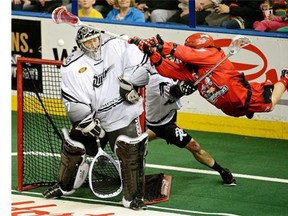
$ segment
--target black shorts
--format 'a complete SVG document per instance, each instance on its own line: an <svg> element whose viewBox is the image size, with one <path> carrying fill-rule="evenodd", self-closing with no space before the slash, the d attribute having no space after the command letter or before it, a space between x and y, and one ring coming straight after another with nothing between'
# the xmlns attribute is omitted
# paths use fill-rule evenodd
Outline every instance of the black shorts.
<svg viewBox="0 0 288 216"><path fill-rule="evenodd" d="M163 139L166 140L167 144L173 144L179 147L179 148L183 148L189 143L192 138L186 131L176 125L176 114L173 119L168 123L160 126L153 126L147 125L148 128L154 132L157 136L158 137Z"/></svg>

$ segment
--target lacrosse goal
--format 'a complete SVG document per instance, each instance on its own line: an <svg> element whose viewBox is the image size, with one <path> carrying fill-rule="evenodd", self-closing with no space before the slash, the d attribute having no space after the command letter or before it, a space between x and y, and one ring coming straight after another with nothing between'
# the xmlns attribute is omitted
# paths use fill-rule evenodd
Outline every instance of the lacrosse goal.
<svg viewBox="0 0 288 216"><path fill-rule="evenodd" d="M60 163L60 156L62 140L61 128L70 128L71 124L66 116L64 107L61 101L60 76L60 67L63 61L19 57L17 60L17 128L18 180L18 190L21 191L29 190L41 186L46 186L53 185L57 180L58 170ZM143 115L141 122L143 127L144 117ZM141 89L142 95L144 91Z"/></svg>
<svg viewBox="0 0 288 216"><path fill-rule="evenodd" d="M17 136L18 172L18 191L27 190L46 185L51 185L55 183L57 179L58 170L60 163L61 137L60 130L64 127L70 128L70 123L65 114L65 111L60 98L60 71L61 61L38 59L20 57L17 60Z"/></svg>

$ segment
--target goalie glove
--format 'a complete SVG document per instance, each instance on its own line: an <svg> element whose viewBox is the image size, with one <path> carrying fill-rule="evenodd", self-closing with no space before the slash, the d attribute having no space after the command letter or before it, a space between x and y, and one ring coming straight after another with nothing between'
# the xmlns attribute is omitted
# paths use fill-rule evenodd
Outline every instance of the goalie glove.
<svg viewBox="0 0 288 216"><path fill-rule="evenodd" d="M96 112L94 111L91 113L81 121L75 129L81 131L83 135L92 137L96 137L102 138L105 136L105 132L102 127L100 123L100 120L96 118Z"/></svg>
<svg viewBox="0 0 288 216"><path fill-rule="evenodd" d="M133 84L130 82L126 80L122 77L119 77L120 85L120 96L125 99L126 102L133 104L137 103L139 101L140 97L138 93L134 88Z"/></svg>

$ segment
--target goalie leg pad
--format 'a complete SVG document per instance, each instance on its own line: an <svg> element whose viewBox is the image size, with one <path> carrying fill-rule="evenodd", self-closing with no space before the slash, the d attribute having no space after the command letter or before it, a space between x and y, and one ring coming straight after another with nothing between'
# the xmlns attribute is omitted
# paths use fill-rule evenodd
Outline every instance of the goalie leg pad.
<svg viewBox="0 0 288 216"><path fill-rule="evenodd" d="M148 135L149 134L145 133L140 136L135 138L131 138L125 135L121 135L117 138L115 148L115 152L120 162L121 168L121 173L123 185L123 206L128 207L135 209L144 208L144 192L145 176L144 178L145 157L147 146Z"/></svg>
<svg viewBox="0 0 288 216"><path fill-rule="evenodd" d="M85 162L86 158L86 153L84 145L81 143L71 139L67 130L68 129L62 129L63 135L64 135L63 148L61 154L61 162L59 170L59 180L60 186L63 190L68 191L70 190L79 188L83 183L87 175L88 171L88 164Z"/></svg>

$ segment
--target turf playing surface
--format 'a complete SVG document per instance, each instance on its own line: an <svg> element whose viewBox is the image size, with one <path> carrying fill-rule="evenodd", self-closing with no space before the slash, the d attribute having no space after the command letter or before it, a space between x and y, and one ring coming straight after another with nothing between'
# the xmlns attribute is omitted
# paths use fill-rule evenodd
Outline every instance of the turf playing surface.
<svg viewBox="0 0 288 216"><path fill-rule="evenodd" d="M287 170L288 164L288 140L267 139L227 134L211 133L196 131L188 131L201 144L202 148L211 154L218 163L230 169L236 177L237 183L237 187L228 187L222 186L220 176L213 172L209 172L209 168L197 162L187 150L178 148L172 145L168 145L162 140L150 141L147 159L147 173L157 173L162 172L172 176L172 183L171 196L169 201L154 205L156 207L168 208L168 211L176 211L181 212L186 215L202 215L205 213L211 215L228 213L236 215L266 216L274 216L288 215L288 174ZM17 159L16 154L12 154L12 191L17 189L16 163ZM12 111L12 153L16 153L16 114ZM88 188L83 187L76 192L72 197L83 197L91 199L96 199ZM44 187L30 191L40 194L46 188ZM118 201L122 198L119 196L105 201ZM84 200L80 202L88 202Z"/></svg>

